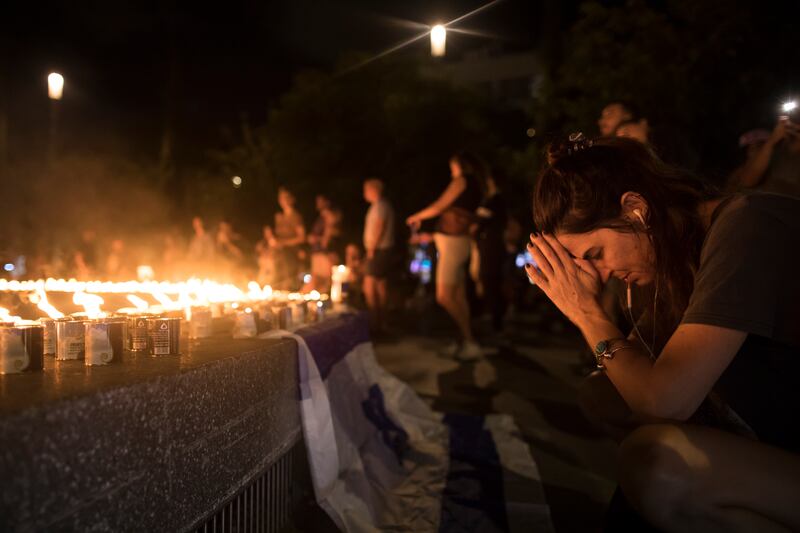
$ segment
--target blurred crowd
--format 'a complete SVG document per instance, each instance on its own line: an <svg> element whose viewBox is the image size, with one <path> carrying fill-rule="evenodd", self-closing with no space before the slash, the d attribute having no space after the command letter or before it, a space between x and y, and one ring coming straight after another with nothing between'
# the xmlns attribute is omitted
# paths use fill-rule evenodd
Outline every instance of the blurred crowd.
<svg viewBox="0 0 800 533"><path fill-rule="evenodd" d="M22 278L56 277L120 281L134 279L176 280L196 276L244 284L251 279L280 289L330 290L332 268L344 264L349 298L354 304L369 307L374 328L379 332L387 329L386 311L408 305L415 298L434 300L454 319L462 338L449 349L457 356L470 360L481 352L470 325L476 314L484 314L493 331L501 333L506 315L526 302L528 282L521 267L530 260L525 251L528 218L512 216L503 191L502 175L474 154L463 152L450 157L450 182L435 201L398 223L389 187L376 177L363 181L363 196L368 207L366 213L348 221L350 228L361 228L356 234L344 230L345 215L330 196L317 194L314 203L316 215L310 227L297 207L296 195L287 187L278 188L277 209L272 220L263 226L255 244L242 236L228 219L211 224L199 215L191 220L191 231L172 231L154 235L152 241L130 245L121 237L99 242L96 229L84 229L72 248L31 256L5 265L6 276ZM800 196L800 118L797 109L787 106L772 131L756 129L740 135L741 161L725 183L729 190L752 188ZM626 102L611 102L599 112L596 135L628 137L648 145L669 162L669 154L659 141L657 124L652 125L645 114Z"/></svg>

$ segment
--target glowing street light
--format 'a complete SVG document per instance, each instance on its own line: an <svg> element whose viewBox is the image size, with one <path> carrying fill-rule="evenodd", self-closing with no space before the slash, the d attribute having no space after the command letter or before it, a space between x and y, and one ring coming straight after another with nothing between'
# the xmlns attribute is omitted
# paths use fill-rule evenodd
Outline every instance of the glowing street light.
<svg viewBox="0 0 800 533"><path fill-rule="evenodd" d="M782 109L784 113L789 113L793 111L797 108L797 102L795 101L788 101L784 103L783 102Z"/></svg>
<svg viewBox="0 0 800 533"><path fill-rule="evenodd" d="M64 79L62 75L55 72L53 72L48 75L48 94L50 99L55 100L60 100L62 99L64 84Z"/></svg>
<svg viewBox="0 0 800 533"><path fill-rule="evenodd" d="M239 176L233 176L231 179L234 188L240 188L242 184L243 179Z"/></svg>
<svg viewBox="0 0 800 533"><path fill-rule="evenodd" d="M434 57L442 57L445 55L446 41L446 30L444 26L440 24L438 24L432 27L430 34L431 40L431 55Z"/></svg>
<svg viewBox="0 0 800 533"><path fill-rule="evenodd" d="M50 125L48 151L48 161L52 164L56 157L58 149L58 118L60 103L63 95L64 83L64 77L60 74L56 72L52 72L47 76L48 86L48 94L50 101Z"/></svg>

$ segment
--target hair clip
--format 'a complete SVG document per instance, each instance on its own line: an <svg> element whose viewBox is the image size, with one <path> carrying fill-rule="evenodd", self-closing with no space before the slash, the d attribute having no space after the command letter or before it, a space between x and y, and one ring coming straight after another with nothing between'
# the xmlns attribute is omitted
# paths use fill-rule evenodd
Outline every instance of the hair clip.
<svg viewBox="0 0 800 533"><path fill-rule="evenodd" d="M574 132L569 135L568 139L571 144L567 150L567 154L570 155L579 151L586 148L593 146L593 142L591 139L587 139L582 132Z"/></svg>

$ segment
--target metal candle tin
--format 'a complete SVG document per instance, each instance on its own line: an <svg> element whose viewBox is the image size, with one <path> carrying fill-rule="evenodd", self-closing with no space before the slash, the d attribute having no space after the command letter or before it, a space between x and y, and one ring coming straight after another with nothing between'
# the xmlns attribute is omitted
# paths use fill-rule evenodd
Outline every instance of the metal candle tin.
<svg viewBox="0 0 800 533"><path fill-rule="evenodd" d="M325 314L325 307L322 301L311 300L307 302L308 313L308 317L310 322L320 322L324 320Z"/></svg>
<svg viewBox="0 0 800 533"><path fill-rule="evenodd" d="M125 344L127 318L110 318L84 322L85 332L85 366L103 365L121 362Z"/></svg>
<svg viewBox="0 0 800 533"><path fill-rule="evenodd" d="M56 330L56 323L54 319L50 318L40 318L39 322L43 327L43 351L44 355L55 355L56 351L56 341L57 337Z"/></svg>
<svg viewBox="0 0 800 533"><path fill-rule="evenodd" d="M236 312L235 316L233 332L233 338L237 339L244 338L251 338L257 335L256 315L250 311L243 310Z"/></svg>
<svg viewBox="0 0 800 533"><path fill-rule="evenodd" d="M145 352L148 346L147 319L152 317L152 315L146 314L132 314L127 317L127 333L126 348L133 352Z"/></svg>
<svg viewBox="0 0 800 533"><path fill-rule="evenodd" d="M189 339L197 339L210 337L212 332L212 312L211 308L205 307L191 307L191 317L189 321Z"/></svg>
<svg viewBox="0 0 800 533"><path fill-rule="evenodd" d="M148 354L156 356L176 355L180 353L179 346L181 318L157 318L153 317L146 320L148 336Z"/></svg>
<svg viewBox="0 0 800 533"><path fill-rule="evenodd" d="M85 332L83 322L70 317L56 320L56 360L70 360L83 359L85 354Z"/></svg>
<svg viewBox="0 0 800 533"><path fill-rule="evenodd" d="M285 330L292 327L292 311L290 307L286 306L278 306L272 308L272 312L274 319L273 323L277 324L277 328Z"/></svg>
<svg viewBox="0 0 800 533"><path fill-rule="evenodd" d="M41 371L43 367L43 327L39 325L25 325L21 326L0 327L0 374L6 374L19 373L27 371Z"/></svg>
<svg viewBox="0 0 800 533"><path fill-rule="evenodd" d="M298 326L303 325L306 321L308 308L305 301L298 301L293 303L290 307L292 311L292 324Z"/></svg>

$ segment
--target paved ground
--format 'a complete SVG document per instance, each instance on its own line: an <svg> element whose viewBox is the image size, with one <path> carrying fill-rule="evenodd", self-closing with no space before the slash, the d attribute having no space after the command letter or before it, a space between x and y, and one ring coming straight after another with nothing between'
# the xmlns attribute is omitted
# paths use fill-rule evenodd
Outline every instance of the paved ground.
<svg viewBox="0 0 800 533"><path fill-rule="evenodd" d="M503 413L513 416L531 450L539 468L556 530L562 532L599 531L604 509L615 487L614 474L615 444L596 430L585 420L576 404L576 388L587 368L584 364L586 350L576 331L555 314L546 302L541 302L537 310L508 320L506 333L493 341L502 345L495 353L476 363L461 363L437 354L452 336L454 330L441 312L430 308L420 313L404 313L394 321L394 334L376 341L377 357L382 366L408 383L437 411L480 414Z"/></svg>

